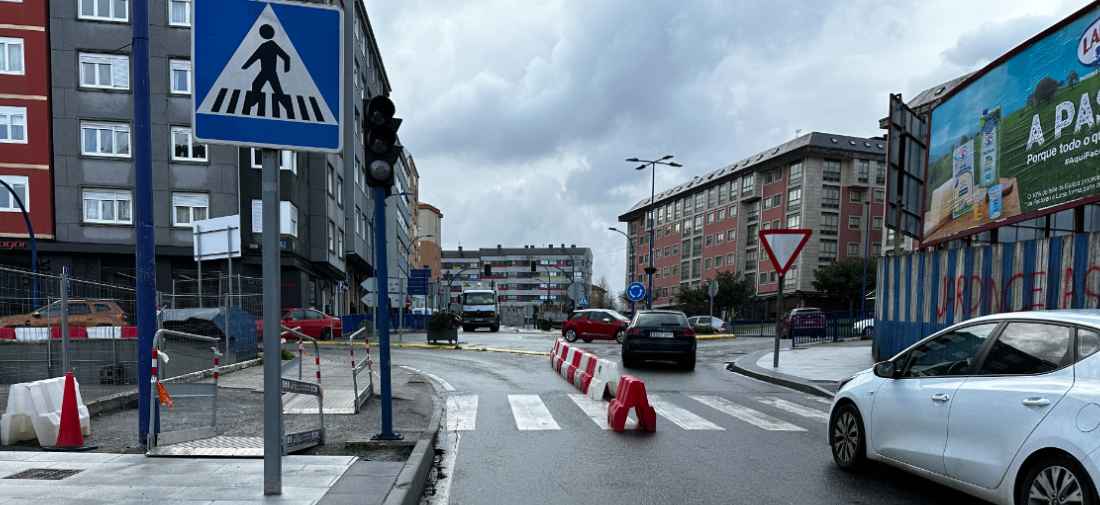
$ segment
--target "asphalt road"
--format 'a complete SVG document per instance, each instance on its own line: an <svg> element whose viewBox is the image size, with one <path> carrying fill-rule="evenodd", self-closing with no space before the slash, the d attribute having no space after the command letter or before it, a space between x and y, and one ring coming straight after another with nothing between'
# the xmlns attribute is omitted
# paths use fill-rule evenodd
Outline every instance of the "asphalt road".
<svg viewBox="0 0 1100 505"><path fill-rule="evenodd" d="M653 433L628 429L620 433L600 427L598 407L589 415L572 396L581 393L552 370L547 356L443 349L394 348L393 363L423 370L439 380L449 403L444 426L451 426L439 444L444 450L435 495L424 498L427 504L608 503L668 503L919 504L974 503L973 498L880 464L858 474L845 473L834 467L826 442L824 417L829 406L820 399L728 372L725 363L746 352L771 346L771 339L738 339L700 342L696 371L685 371L660 363L626 371L645 381L647 392L658 408L657 430ZM459 334L471 346L492 339L485 347L531 349L536 338L552 343L553 336L516 334L503 331L495 335ZM617 344L598 341L580 345L602 357L620 361ZM606 416L606 402L597 405Z"/></svg>

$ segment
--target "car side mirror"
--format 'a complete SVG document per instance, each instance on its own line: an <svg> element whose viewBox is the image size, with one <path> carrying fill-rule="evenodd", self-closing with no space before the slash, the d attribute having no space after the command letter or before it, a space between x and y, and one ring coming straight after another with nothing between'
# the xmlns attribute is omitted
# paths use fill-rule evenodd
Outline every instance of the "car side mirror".
<svg viewBox="0 0 1100 505"><path fill-rule="evenodd" d="M896 364L892 361L886 361L875 364L873 369L876 376L883 378L893 379L896 378L898 370L897 371Z"/></svg>
<svg viewBox="0 0 1100 505"><path fill-rule="evenodd" d="M32 315L32 317L39 318L41 317L41 314L38 312L34 312Z"/></svg>

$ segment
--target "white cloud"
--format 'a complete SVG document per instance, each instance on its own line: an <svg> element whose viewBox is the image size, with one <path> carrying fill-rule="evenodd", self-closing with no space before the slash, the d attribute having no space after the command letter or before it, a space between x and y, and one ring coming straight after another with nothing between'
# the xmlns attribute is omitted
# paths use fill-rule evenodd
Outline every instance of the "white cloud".
<svg viewBox="0 0 1100 505"><path fill-rule="evenodd" d="M656 176L657 192L792 138L796 129L868 136L881 135L876 122L886 114L888 93L901 92L910 98L927 87L976 69L1086 3L1003 0L994 7L980 0L944 0L880 2L872 0L820 0L755 2L626 0L521 2L499 0L401 1L366 0L403 126L401 139L414 155L421 178L420 200L438 206L444 213L443 243L446 248L560 244L579 244L594 249L596 276L606 275L614 287L625 277L625 238L606 229L637 201L650 195L650 173L638 173L624 158L674 155L684 168L659 167Z"/></svg>

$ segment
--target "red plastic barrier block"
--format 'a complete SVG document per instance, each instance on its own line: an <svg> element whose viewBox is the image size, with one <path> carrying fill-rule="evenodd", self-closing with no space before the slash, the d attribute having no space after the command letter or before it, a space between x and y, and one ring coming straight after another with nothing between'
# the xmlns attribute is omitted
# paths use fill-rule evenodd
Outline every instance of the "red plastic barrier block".
<svg viewBox="0 0 1100 505"><path fill-rule="evenodd" d="M565 376L567 379L571 381L577 369L577 365L569 364L567 368L567 373Z"/></svg>
<svg viewBox="0 0 1100 505"><path fill-rule="evenodd" d="M579 367L584 354L583 352L575 352L571 364L574 368Z"/></svg>
<svg viewBox="0 0 1100 505"><path fill-rule="evenodd" d="M122 338L127 339L136 339L138 336L137 327L121 327L121 334Z"/></svg>
<svg viewBox="0 0 1100 505"><path fill-rule="evenodd" d="M69 328L69 339L84 339L88 338L88 336L86 328ZM51 338L60 340L62 336L61 328L56 327L51 329Z"/></svg>
<svg viewBox="0 0 1100 505"><path fill-rule="evenodd" d="M644 383L633 376L626 375L621 377L618 387L616 398L610 402L608 413L608 424L616 431L623 432L630 409L634 408L638 421L639 427L652 432L656 430L656 416L654 408L649 405Z"/></svg>
<svg viewBox="0 0 1100 505"><path fill-rule="evenodd" d="M16 340L15 328L0 328L0 340Z"/></svg>

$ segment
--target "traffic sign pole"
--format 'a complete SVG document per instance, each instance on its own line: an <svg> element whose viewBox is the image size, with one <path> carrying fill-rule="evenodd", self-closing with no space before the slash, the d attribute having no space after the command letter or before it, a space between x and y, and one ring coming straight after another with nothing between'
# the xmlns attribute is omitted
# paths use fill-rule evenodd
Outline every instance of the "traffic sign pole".
<svg viewBox="0 0 1100 505"><path fill-rule="evenodd" d="M264 417L263 445L264 449L264 495L281 495L282 470L283 407L282 402L281 379L281 323L280 310L281 306L280 221L279 205L280 189L280 172L278 166L279 151L271 149L262 149L262 213L263 217L262 236L263 318L266 323L264 327L263 353L266 358L263 365Z"/></svg>
<svg viewBox="0 0 1100 505"><path fill-rule="evenodd" d="M780 338L780 328L783 317L782 305L783 299L783 288L785 275L780 273L779 278L777 301L776 323L774 335L773 368L777 368L779 364ZM793 329L793 319L792 321L792 331Z"/></svg>
<svg viewBox="0 0 1100 505"><path fill-rule="evenodd" d="M382 432L372 437L375 440L396 440L403 439L402 435L394 434L392 426L392 413L389 323L390 301L388 286L385 295L378 297L378 306L377 329L379 337L380 375L380 387L382 418ZM388 273L386 241L385 186L374 186L374 197L375 247L377 278L380 284L383 280L388 280Z"/></svg>
<svg viewBox="0 0 1100 505"><path fill-rule="evenodd" d="M156 303L153 199L151 131L151 111L149 69L148 0L134 0L131 25L134 74L134 134L133 141L135 174L134 183L134 209L136 240L137 312L138 340L137 360L138 364L138 378L151 376L151 366L153 337L157 330ZM151 429L149 422L152 405L152 388L150 383L139 379L139 407L138 411L139 443L146 443Z"/></svg>

